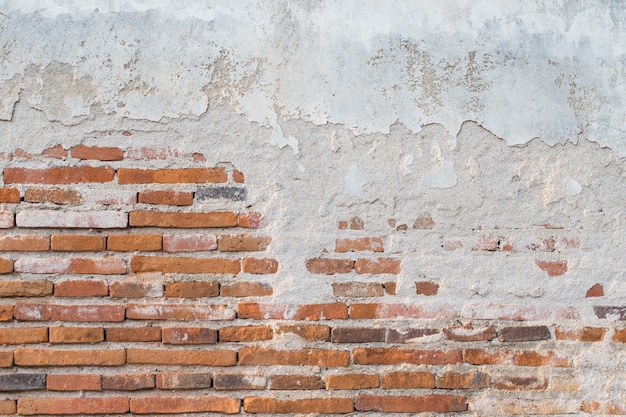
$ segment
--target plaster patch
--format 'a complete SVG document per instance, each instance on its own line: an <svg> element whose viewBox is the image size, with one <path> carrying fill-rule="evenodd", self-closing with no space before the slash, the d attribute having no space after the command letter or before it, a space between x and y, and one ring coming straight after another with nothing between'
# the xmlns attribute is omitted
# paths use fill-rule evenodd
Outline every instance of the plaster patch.
<svg viewBox="0 0 626 417"><path fill-rule="evenodd" d="M568 194L573 196L578 194L582 191L582 187L580 183L574 179L568 177L567 180L567 188Z"/></svg>
<svg viewBox="0 0 626 417"><path fill-rule="evenodd" d="M368 178L366 174L359 167L355 165L351 165L348 172L346 176L346 192L350 195L356 197L363 197L363 187L368 184Z"/></svg>
<svg viewBox="0 0 626 417"><path fill-rule="evenodd" d="M423 180L423 185L429 188L440 188L442 189L455 187L457 183L457 178L456 174L454 170L454 165L452 161L447 160L443 159L440 167L434 172L424 175Z"/></svg>

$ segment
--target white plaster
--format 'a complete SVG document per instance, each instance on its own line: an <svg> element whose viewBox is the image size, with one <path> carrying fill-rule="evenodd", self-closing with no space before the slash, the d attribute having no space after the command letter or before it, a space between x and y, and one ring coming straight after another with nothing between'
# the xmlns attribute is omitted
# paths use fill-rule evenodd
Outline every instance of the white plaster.
<svg viewBox="0 0 626 417"><path fill-rule="evenodd" d="M578 194L582 191L582 187L580 183L574 179L568 177L567 180L567 188L568 194L573 196Z"/></svg>
<svg viewBox="0 0 626 417"><path fill-rule="evenodd" d="M424 186L430 188L442 188L442 189L454 187L457 183L457 177L455 173L454 168L453 162L443 159L440 167L434 172L429 173L424 176L422 181Z"/></svg>
<svg viewBox="0 0 626 417"><path fill-rule="evenodd" d="M346 176L346 192L350 195L356 197L363 197L363 187L368 184L369 180L365 172L355 165L351 165Z"/></svg>

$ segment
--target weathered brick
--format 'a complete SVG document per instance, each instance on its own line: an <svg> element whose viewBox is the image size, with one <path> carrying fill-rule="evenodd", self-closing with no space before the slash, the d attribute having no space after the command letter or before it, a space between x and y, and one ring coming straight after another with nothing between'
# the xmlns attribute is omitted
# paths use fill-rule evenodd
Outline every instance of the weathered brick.
<svg viewBox="0 0 626 417"><path fill-rule="evenodd" d="M247 190L242 187L202 187L197 189L195 196L197 201L202 203L208 200L222 199L226 200L239 201L244 201L247 197Z"/></svg>
<svg viewBox="0 0 626 417"><path fill-rule="evenodd" d="M44 304L20 303L15 305L14 313L16 320L29 321L64 321L87 322L119 322L124 320L124 306L118 305L66 305Z"/></svg>
<svg viewBox="0 0 626 417"><path fill-rule="evenodd" d="M342 253L349 252L364 251L379 252L383 252L384 250L382 239L378 238L345 238L341 239L337 239L336 242L335 252Z"/></svg>
<svg viewBox="0 0 626 417"><path fill-rule="evenodd" d="M240 272L241 268L239 259L209 258L162 257L134 256L131 261L131 268L133 272L152 272L173 273L196 274L236 274Z"/></svg>
<svg viewBox="0 0 626 417"><path fill-rule="evenodd" d="M239 303L237 307L239 318L260 320L267 319L311 320L348 319L348 308L346 304L342 303L316 304L312 304L297 306L274 304L264 304L249 302L244 303Z"/></svg>
<svg viewBox="0 0 626 417"><path fill-rule="evenodd" d="M570 330L566 330L556 326L555 331L555 336L556 340L568 340L586 342L599 342L604 341L605 336L608 330L607 328L601 328L585 327L581 329Z"/></svg>
<svg viewBox="0 0 626 417"><path fill-rule="evenodd" d="M342 351L321 349L304 349L287 351L274 349L252 348L242 348L239 352L239 365L286 365L309 366L342 367L348 366L350 359L350 353L346 351Z"/></svg>
<svg viewBox="0 0 626 417"><path fill-rule="evenodd" d="M163 235L163 250L169 252L186 252L205 251L209 251L217 249L217 236L208 234L195 234L191 235Z"/></svg>
<svg viewBox="0 0 626 417"><path fill-rule="evenodd" d="M593 310L597 317L601 319L605 319L609 318L618 320L622 321L626 320L626 306L593 306Z"/></svg>
<svg viewBox="0 0 626 417"><path fill-rule="evenodd" d="M460 326L444 329L447 340L466 342L478 341L493 340L496 336L496 331L494 326L475 327L471 326Z"/></svg>
<svg viewBox="0 0 626 417"><path fill-rule="evenodd" d="M109 284L109 295L113 298L151 298L162 297L164 292L163 285L160 281L143 280L140 278L134 278L141 280L138 282L130 281L124 282L116 281Z"/></svg>
<svg viewBox="0 0 626 417"><path fill-rule="evenodd" d="M55 189L26 189L24 196L24 201L32 203L51 203L59 205L78 205L83 201L79 190L54 188Z"/></svg>
<svg viewBox="0 0 626 417"><path fill-rule="evenodd" d="M272 329L264 325L257 326L238 326L224 327L219 330L219 338L220 342L251 342L265 340L271 340L273 335Z"/></svg>
<svg viewBox="0 0 626 417"><path fill-rule="evenodd" d="M79 212L48 210L24 210L17 213L16 218L16 222L19 227L32 228L74 228L97 229L103 229L126 228L128 225L128 213L112 211L101 211Z"/></svg>
<svg viewBox="0 0 626 417"><path fill-rule="evenodd" d="M5 321L9 321L13 319L13 312L14 308L13 305L0 305L0 322Z"/></svg>
<svg viewBox="0 0 626 417"><path fill-rule="evenodd" d="M515 327L507 327L500 329L498 339L503 342L514 342L529 341L546 340L552 338L549 329L545 326L517 326Z"/></svg>
<svg viewBox="0 0 626 417"><path fill-rule="evenodd" d="M350 273L354 268L355 262L351 260L339 259L329 259L315 258L307 261L306 266L308 271L315 274L323 274L327 275L338 274L343 274Z"/></svg>
<svg viewBox="0 0 626 417"><path fill-rule="evenodd" d="M622 402L614 401L583 401L580 407L580 409L582 412L594 415L626 415L626 404Z"/></svg>
<svg viewBox="0 0 626 417"><path fill-rule="evenodd" d="M412 304L382 303L354 303L350 305L350 318L355 319L396 318L400 317L413 318L453 318L458 317L458 311L445 305L442 306L434 305L430 307Z"/></svg>
<svg viewBox="0 0 626 417"><path fill-rule="evenodd" d="M42 151L41 156L49 157L50 158L62 159L67 158L68 154L67 150L64 149L62 145L58 145L50 148L48 148Z"/></svg>
<svg viewBox="0 0 626 417"><path fill-rule="evenodd" d="M386 328L366 328L362 327L358 328L349 328L333 327L331 334L331 342L336 343L360 343L381 342L385 342Z"/></svg>
<svg viewBox="0 0 626 417"><path fill-rule="evenodd" d="M352 400L347 398L316 398L289 400L281 400L272 398L250 397L244 399L244 411L248 413L287 414L346 414L354 411L354 405Z"/></svg>
<svg viewBox="0 0 626 417"><path fill-rule="evenodd" d="M128 304L126 315L127 319L150 320L181 320L185 321L194 320L231 320L235 318L235 311L226 305L209 305L203 304L195 305L173 304Z"/></svg>
<svg viewBox="0 0 626 417"><path fill-rule="evenodd" d="M382 388L387 389L416 389L425 388L430 389L435 388L435 376L430 372L390 372L384 374L382 381Z"/></svg>
<svg viewBox="0 0 626 417"><path fill-rule="evenodd" d="M243 272L254 274L274 274L278 272L279 262L275 259L269 258L265 258L261 259L245 257L242 261L242 268Z"/></svg>
<svg viewBox="0 0 626 417"><path fill-rule="evenodd" d="M125 150L127 151L125 153L127 159L138 160L166 160L172 158L178 158L179 154L178 150L173 148L163 148L157 149L145 147L137 148L132 147ZM133 135L129 132L123 132L124 135L128 134L128 136Z"/></svg>
<svg viewBox="0 0 626 417"><path fill-rule="evenodd" d="M546 272L550 276L559 276L565 274L568 270L568 265L567 261L544 261L536 260L535 262L538 267Z"/></svg>
<svg viewBox="0 0 626 417"><path fill-rule="evenodd" d="M278 329L278 334L283 334L287 333L296 335L305 340L310 341L330 341L330 327L325 325L280 325Z"/></svg>
<svg viewBox="0 0 626 417"><path fill-rule="evenodd" d="M193 365L204 366L234 366L237 362L237 353L229 350L184 350L162 349L142 349L128 348L126 354L126 360L128 364L168 365L193 366Z"/></svg>
<svg viewBox="0 0 626 417"><path fill-rule="evenodd" d="M242 235L220 235L218 238L218 251L225 251L237 252L241 251L265 251L271 242L271 238L266 236L255 236L248 234L244 234Z"/></svg>
<svg viewBox="0 0 626 417"><path fill-rule="evenodd" d="M43 398L18 398L18 413L21 415L37 415L41 414L52 415L84 415L107 414L123 414L129 412L129 399L116 397L96 398L70 398L66 397L58 398L47 397Z"/></svg>
<svg viewBox="0 0 626 417"><path fill-rule="evenodd" d="M134 391L155 388L155 377L151 374L128 374L126 375L102 375L102 389L106 390L129 391Z"/></svg>
<svg viewBox="0 0 626 417"><path fill-rule="evenodd" d="M53 289L53 284L49 281L4 281L0 283L0 297L43 297L52 295Z"/></svg>
<svg viewBox="0 0 626 417"><path fill-rule="evenodd" d="M416 220L413 225L413 229L431 229L435 226L435 222L434 222L430 213L426 212L422 214L416 219Z"/></svg>
<svg viewBox="0 0 626 417"><path fill-rule="evenodd" d="M123 260L115 258L20 258L15 261L14 266L15 272L38 274L99 274L103 275L124 274L127 272L127 267Z"/></svg>
<svg viewBox="0 0 626 417"><path fill-rule="evenodd" d="M219 295L219 285L217 281L192 281L190 282L179 282L169 283L165 285L165 297L170 298L193 298L216 297Z"/></svg>
<svg viewBox="0 0 626 417"><path fill-rule="evenodd" d="M45 349L35 349L17 348L14 353L14 361L16 365L21 366L116 366L125 364L125 351L121 349L97 350L67 350Z"/></svg>
<svg viewBox="0 0 626 417"><path fill-rule="evenodd" d="M481 389L490 387L491 380L490 375L485 373L473 371L465 373L457 372L444 372L441 376L436 378L436 387L442 389Z"/></svg>
<svg viewBox="0 0 626 417"><path fill-rule="evenodd" d="M374 365L416 364L421 365L444 365L461 363L463 359L461 350L456 349L447 351L441 350L425 350L405 349L383 348L357 348L353 350L353 361L355 364Z"/></svg>
<svg viewBox="0 0 626 417"><path fill-rule="evenodd" d="M355 400L355 407L357 411L397 412L409 413L434 412L449 412L466 411L468 407L466 396L442 395L433 394L425 396L389 396L367 395L359 395Z"/></svg>
<svg viewBox="0 0 626 417"><path fill-rule="evenodd" d="M177 396L173 397L157 396L159 397L150 397L132 398L130 401L130 411L135 414L172 413L191 413L210 412L226 414L239 414L241 401L235 398L202 396L186 397Z"/></svg>
<svg viewBox="0 0 626 417"><path fill-rule="evenodd" d="M28 328L22 327L20 328L8 328L0 329L0 345L13 345L22 344L43 343L48 342L48 329L44 327Z"/></svg>
<svg viewBox="0 0 626 417"><path fill-rule="evenodd" d="M140 203L160 205L189 206L193 204L193 193L187 192L168 190L148 190L139 192L138 197L138 202Z"/></svg>
<svg viewBox="0 0 626 417"><path fill-rule="evenodd" d="M353 390L379 388L380 384L380 380L379 375L373 374L332 374L327 376L326 381L326 390Z"/></svg>
<svg viewBox="0 0 626 417"><path fill-rule="evenodd" d="M432 296L437 295L439 289L439 285L437 283L425 281L415 282L416 286L416 293L419 295Z"/></svg>
<svg viewBox="0 0 626 417"><path fill-rule="evenodd" d="M80 167L57 167L40 169L18 168L4 168L4 180L6 184L16 183L37 184L62 184L85 183L103 183L113 181L115 172L111 167L95 167L84 166Z"/></svg>
<svg viewBox="0 0 626 417"><path fill-rule="evenodd" d="M19 189L15 188L0 188L0 203L19 203L21 202L21 198Z"/></svg>
<svg viewBox="0 0 626 417"><path fill-rule="evenodd" d="M324 383L319 376L297 375L272 375L270 381L270 390L315 390L324 388Z"/></svg>
<svg viewBox="0 0 626 417"><path fill-rule="evenodd" d="M499 415L536 415L569 414L577 414L580 409L581 401L576 399L556 398L539 399L503 398L497 398L491 397L479 396L470 400L469 407L469 411L475 414L482 415L492 414Z"/></svg>
<svg viewBox="0 0 626 417"><path fill-rule="evenodd" d="M525 390L546 390L548 385L546 377L530 376L522 376L510 375L494 375L492 378L492 385L495 389L512 391Z"/></svg>
<svg viewBox="0 0 626 417"><path fill-rule="evenodd" d="M208 328L162 328L162 339L163 343L168 344L186 345L187 344L210 344L217 343L218 339L218 334L217 330Z"/></svg>
<svg viewBox="0 0 626 417"><path fill-rule="evenodd" d="M115 147L104 147L79 145L71 148L71 157L84 160L116 161L120 161L123 160L123 150Z"/></svg>
<svg viewBox="0 0 626 417"><path fill-rule="evenodd" d="M336 297L348 297L352 298L363 297L379 297L384 295L384 287L382 283L366 282L345 282L341 283L332 283L333 292Z"/></svg>
<svg viewBox="0 0 626 417"><path fill-rule="evenodd" d="M342 229L361 230L365 229L364 228L364 224L363 220L359 217L354 217L349 221L351 222L345 221L340 221L339 224L338 229Z"/></svg>
<svg viewBox="0 0 626 417"><path fill-rule="evenodd" d="M11 212L4 211L0 211L0 229L8 229L13 227L14 225L14 221L15 215Z"/></svg>
<svg viewBox="0 0 626 417"><path fill-rule="evenodd" d="M0 392L38 390L46 389L46 375L44 374L13 373L9 374L0 375Z"/></svg>
<svg viewBox="0 0 626 417"><path fill-rule="evenodd" d="M213 384L215 390L264 390L267 384L267 378L259 375L233 374L215 374Z"/></svg>
<svg viewBox="0 0 626 417"><path fill-rule="evenodd" d="M46 386L48 391L101 391L101 376L94 374L48 374L46 380Z"/></svg>
<svg viewBox="0 0 626 417"><path fill-rule="evenodd" d="M481 349L465 349L463 353L464 361L474 365L504 365L527 366L542 366L565 367L571 366L571 360L565 356L559 355L549 351L544 354L532 351L493 350Z"/></svg>
<svg viewBox="0 0 626 417"><path fill-rule="evenodd" d="M261 213L253 212L249 212L245 213L240 213L238 216L238 226L244 228L249 228L254 229L262 227L266 225L266 222Z"/></svg>
<svg viewBox="0 0 626 417"><path fill-rule="evenodd" d="M79 297L102 296L108 296L108 286L105 282L96 280L68 280L66 281L59 282L54 285L54 295L58 297Z"/></svg>
<svg viewBox="0 0 626 417"><path fill-rule="evenodd" d="M0 368L4 368L11 367L13 364L13 355L14 357L13 351L7 350L0 350Z"/></svg>
<svg viewBox="0 0 626 417"><path fill-rule="evenodd" d="M382 258L377 259L358 259L355 264L354 268L356 273L361 274L399 274L401 261L400 259Z"/></svg>
<svg viewBox="0 0 626 417"><path fill-rule="evenodd" d="M243 183L245 182L245 178L243 173L240 171L236 169L232 171L233 180L234 182L239 183Z"/></svg>
<svg viewBox="0 0 626 417"><path fill-rule="evenodd" d="M238 282L226 284L222 284L220 287L220 295L227 297L252 297L269 296L273 294L273 289L271 285L266 283L250 282L245 281L243 282Z"/></svg>
<svg viewBox="0 0 626 417"><path fill-rule="evenodd" d="M162 236L157 234L128 234L126 235L109 235L107 239L107 249L111 251L158 251L162 250Z"/></svg>
<svg viewBox="0 0 626 417"><path fill-rule="evenodd" d="M0 415L11 415L16 414L17 410L17 404L16 400L3 399L5 400L0 400Z"/></svg>
<svg viewBox="0 0 626 417"><path fill-rule="evenodd" d="M50 343L54 344L73 343L95 343L104 341L104 332L102 328L69 327L53 327L49 329L50 335Z"/></svg>
<svg viewBox="0 0 626 417"><path fill-rule="evenodd" d="M604 288L602 284L598 283L592 286L586 293L586 298L595 297L603 297L604 295Z"/></svg>
<svg viewBox="0 0 626 417"><path fill-rule="evenodd" d="M106 328L106 342L161 342L161 327L121 327L119 328Z"/></svg>
<svg viewBox="0 0 626 417"><path fill-rule="evenodd" d="M50 249L54 251L68 251L72 252L83 251L102 251L106 249L106 236L87 235L65 234L60 235L52 235L50 239Z"/></svg>
<svg viewBox="0 0 626 417"><path fill-rule="evenodd" d="M0 251L29 251L27 252L46 251L50 249L50 245L48 236L25 235L6 235L4 236L0 236Z"/></svg>
<svg viewBox="0 0 626 417"><path fill-rule="evenodd" d="M121 168L117 170L119 184L141 184L156 183L167 184L190 183L222 183L227 181L227 175L225 169L221 167L213 168L191 168L169 169L159 169L155 170L149 169Z"/></svg>
<svg viewBox="0 0 626 417"><path fill-rule="evenodd" d="M211 388L212 384L211 374L207 373L184 373L180 372L178 373L165 373L157 374L156 379L156 386L160 389L170 389L174 390L187 389L202 389Z"/></svg>
<svg viewBox="0 0 626 417"><path fill-rule="evenodd" d="M420 328L408 328L404 329L389 329L387 334L386 343L407 343L416 342L425 337L430 336L436 335L440 333L438 329Z"/></svg>

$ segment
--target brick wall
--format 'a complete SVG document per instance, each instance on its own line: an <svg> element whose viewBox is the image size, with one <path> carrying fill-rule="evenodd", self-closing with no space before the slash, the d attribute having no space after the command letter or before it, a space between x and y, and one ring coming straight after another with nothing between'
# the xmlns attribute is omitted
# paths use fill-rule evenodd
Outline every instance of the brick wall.
<svg viewBox="0 0 626 417"><path fill-rule="evenodd" d="M626 414L626 403L588 394L582 387L590 381L584 363L591 356L622 349L626 332L618 323L626 317L626 307L602 304L603 284L575 289L580 297L570 304L482 301L469 291L464 299L441 290L443 277L410 273L404 265L423 253L394 250L396 239L413 239L415 245L430 245L427 253L440 260L454 253L456 261L469 256L511 256L512 264L548 281L568 274L570 254L585 250L576 231L548 224L533 225L533 234L505 228L477 229L462 235L451 227L434 238L418 234L431 231L436 224L430 213L420 213L405 223L381 216L374 228L355 213L324 226L328 247L311 247L304 230L295 243L275 241L268 217L248 205L246 178L229 163L209 167L203 154L183 154L167 149L76 146L66 150L61 144L36 155L21 151L5 154L0 195L0 415L212 413L220 414L347 413L456 413L460 415L555 414ZM291 266L280 259L272 245L292 245L295 252L316 253ZM314 293L305 301L312 282L326 287L332 296L320 303ZM593 307L596 323L591 327L581 319L580 305ZM597 372L591 375L594 384L606 385L610 379ZM305 295L299 298L282 297L285 286ZM283 274L288 269L302 271L302 275Z"/></svg>

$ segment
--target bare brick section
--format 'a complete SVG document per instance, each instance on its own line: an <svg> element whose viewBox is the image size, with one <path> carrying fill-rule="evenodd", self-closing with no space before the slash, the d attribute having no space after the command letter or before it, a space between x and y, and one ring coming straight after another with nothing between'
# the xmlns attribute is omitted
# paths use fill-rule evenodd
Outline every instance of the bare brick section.
<svg viewBox="0 0 626 417"><path fill-rule="evenodd" d="M95 343L104 341L104 332L102 328L72 327L55 327L49 329L50 335L50 343L54 344L77 343Z"/></svg>
<svg viewBox="0 0 626 417"><path fill-rule="evenodd" d="M382 380L382 387L386 389L417 389L424 388L431 389L435 387L435 375L429 372L391 372L384 374Z"/></svg>
<svg viewBox="0 0 626 417"><path fill-rule="evenodd" d="M33 327L31 328L12 328L0 329L0 345L12 345L42 343L48 342L48 329L44 327Z"/></svg>
<svg viewBox="0 0 626 417"><path fill-rule="evenodd" d="M235 318L235 311L225 305L211 305L199 304L195 305L175 304L128 304L126 314L127 319L148 320L180 320L184 321L199 320L231 320Z"/></svg>
<svg viewBox="0 0 626 417"><path fill-rule="evenodd" d="M377 259L360 259L356 261L355 265L355 269L356 273L361 274L396 274L400 273L400 265L401 261L398 259L381 258Z"/></svg>
<svg viewBox="0 0 626 417"><path fill-rule="evenodd" d="M0 297L43 297L52 295L53 289L53 282L41 280L42 281L33 281L29 282L19 281L4 281L0 282Z"/></svg>
<svg viewBox="0 0 626 417"><path fill-rule="evenodd" d="M129 327L123 328L106 328L106 342L161 342L161 327Z"/></svg>
<svg viewBox="0 0 626 417"><path fill-rule="evenodd" d="M4 168L4 179L7 184L15 183L36 184L62 184L85 183L103 183L113 181L115 172L111 167L94 167L84 166L82 167L60 167L43 169L9 168Z"/></svg>
<svg viewBox="0 0 626 417"><path fill-rule="evenodd" d="M108 286L105 282L91 279L93 280L70 280L57 283L54 287L54 295L58 297L102 297L108 295Z"/></svg>
<svg viewBox="0 0 626 417"><path fill-rule="evenodd" d="M568 270L568 265L567 261L542 261L538 260L535 262L538 267L546 272L550 276L559 276L565 274Z"/></svg>
<svg viewBox="0 0 626 417"><path fill-rule="evenodd" d="M15 317L17 320L30 321L64 321L87 322L120 322L124 320L124 306L112 305L74 305L42 304L18 303L15 307Z"/></svg>
<svg viewBox="0 0 626 417"><path fill-rule="evenodd" d="M203 396L185 397L178 396L174 397L159 396L157 397L148 397L132 398L130 401L130 411L135 414L174 413L205 413L210 412L226 414L234 414L239 413L240 407L240 400L235 398Z"/></svg>
<svg viewBox="0 0 626 417"><path fill-rule="evenodd" d="M344 328L338 327L332 329L331 337L331 341L335 343L358 343L381 342L385 341L386 329L382 328Z"/></svg>
<svg viewBox="0 0 626 417"><path fill-rule="evenodd" d="M216 374L213 383L214 389L219 391L224 390L232 391L247 390L261 390L266 388L267 380L265 377L259 375L229 374Z"/></svg>
<svg viewBox="0 0 626 417"><path fill-rule="evenodd" d="M196 274L237 274L241 270L240 261L236 259L212 258L167 257L157 257L135 256L131 262L131 270L136 273L141 272L154 272L173 273Z"/></svg>
<svg viewBox="0 0 626 417"><path fill-rule="evenodd" d="M248 234L244 235L220 235L218 241L218 251L225 251L236 252L243 251L265 251L271 242L271 238L263 236L254 236Z"/></svg>
<svg viewBox="0 0 626 417"><path fill-rule="evenodd" d="M219 338L220 342L251 342L272 339L273 333L271 329L267 326L235 326L231 327L224 327L219 330Z"/></svg>
<svg viewBox="0 0 626 417"><path fill-rule="evenodd" d="M225 169L221 168L190 168L154 170L146 169L123 168L118 170L118 180L120 184L137 184L160 183L166 184L187 183L219 183L227 181L227 175Z"/></svg>
<svg viewBox="0 0 626 417"><path fill-rule="evenodd" d="M227 297L240 297L269 296L273 294L273 289L270 284L244 281L230 284L223 284L220 289L221 295Z"/></svg>
<svg viewBox="0 0 626 417"><path fill-rule="evenodd" d="M270 390L315 390L324 388L324 383L319 376L291 375L272 375L270 382Z"/></svg>
<svg viewBox="0 0 626 417"><path fill-rule="evenodd" d="M92 374L48 374L46 379L47 389L51 391L101 391L101 376Z"/></svg>
<svg viewBox="0 0 626 417"><path fill-rule="evenodd" d="M137 210L130 213L129 221L130 226L139 227L187 228L212 228L233 227L237 226L237 216L231 212L206 212L188 213L145 211Z"/></svg>
<svg viewBox="0 0 626 417"><path fill-rule="evenodd" d="M109 235L107 239L107 249L111 251L160 251L162 248L162 236L155 234L131 234L129 235Z"/></svg>
<svg viewBox="0 0 626 417"><path fill-rule="evenodd" d="M239 352L239 365L289 365L312 366L341 367L348 366L350 358L350 353L346 351L315 349L305 349L294 351L285 351L273 349L247 348L242 348Z"/></svg>
<svg viewBox="0 0 626 417"><path fill-rule="evenodd" d="M420 282L416 282L416 293L422 295L428 296L432 296L437 295L439 289L439 285L432 282L422 281Z"/></svg>
<svg viewBox="0 0 626 417"><path fill-rule="evenodd" d="M8 392L9 391L18 391L41 390L46 388L46 376L42 374L7 374L3 375L0 375L0 391Z"/></svg>
<svg viewBox="0 0 626 417"><path fill-rule="evenodd" d="M184 252L207 251L218 249L217 240L217 236L204 234L194 234L190 235L163 235L163 250L169 252Z"/></svg>
<svg viewBox="0 0 626 417"><path fill-rule="evenodd" d="M351 272L353 270L355 262L350 260L336 259L312 259L307 262L306 266L309 271L315 274L324 274L328 275L337 274L343 274Z"/></svg>
<svg viewBox="0 0 626 417"><path fill-rule="evenodd" d="M200 389L211 388L212 384L211 374L207 373L161 373L156 376L156 384L157 388L166 390L193 389Z"/></svg>
<svg viewBox="0 0 626 417"><path fill-rule="evenodd" d="M242 261L242 266L243 272L254 274L274 274L278 272L279 265L277 260L269 258L265 258L261 259L245 257Z"/></svg>
<svg viewBox="0 0 626 417"><path fill-rule="evenodd" d="M190 282L176 282L165 285L165 297L170 298L192 298L215 297L219 295L219 284L215 281L194 281Z"/></svg>
<svg viewBox="0 0 626 417"><path fill-rule="evenodd" d="M148 374L134 374L132 375L106 375L102 377L102 389L106 390L125 391L134 391L155 388L155 379L154 375Z"/></svg>
<svg viewBox="0 0 626 417"><path fill-rule="evenodd" d="M20 193L19 189L15 188L0 188L0 203L20 203L21 200Z"/></svg>
<svg viewBox="0 0 626 417"><path fill-rule="evenodd" d="M357 411L399 412L408 413L435 412L445 412L466 411L468 407L467 400L465 396L441 395L433 395L424 396L390 396L360 395L356 398L355 407Z"/></svg>
<svg viewBox="0 0 626 417"><path fill-rule="evenodd" d="M66 398L68 397L56 398L47 397L45 398L18 398L18 413L21 415L36 415L40 414L59 415L79 415L110 414L127 413L129 410L129 399L117 397L97 398Z"/></svg>
<svg viewBox="0 0 626 417"><path fill-rule="evenodd" d="M419 365L439 365L461 363L463 359L462 351L458 350L445 351L439 350L415 350L387 348L357 348L353 350L353 360L354 364L373 365L414 364Z"/></svg>
<svg viewBox="0 0 626 417"><path fill-rule="evenodd" d="M218 333L216 330L208 328L164 328L162 331L162 339L163 343L170 344L186 345L189 344L210 344L217 343L218 339Z"/></svg>
<svg viewBox="0 0 626 417"><path fill-rule="evenodd" d="M123 152L121 149L113 147L100 147L96 146L90 147L83 145L79 145L71 148L71 157L74 158L86 160L115 161L119 161L123 159Z"/></svg>
<svg viewBox="0 0 626 417"><path fill-rule="evenodd" d="M74 252L91 251L102 251L106 249L106 237L102 236L69 234L65 234L61 235L52 235L50 239L50 249L54 251Z"/></svg>
<svg viewBox="0 0 626 417"><path fill-rule="evenodd" d="M24 196L24 201L34 203L51 203L61 205L77 205L81 203L82 199L81 195L77 190L55 189L26 189Z"/></svg>
<svg viewBox="0 0 626 417"><path fill-rule="evenodd" d="M344 414L354 412L354 406L352 400L347 398L322 398L310 399L288 400L282 400L270 398L263 398L251 397L244 399L244 411L251 413L290 414L309 414L313 413L322 414Z"/></svg>
<svg viewBox="0 0 626 417"><path fill-rule="evenodd" d="M148 349L139 349L131 348L126 350L126 363L131 364L173 365L186 366L234 366L237 362L237 356L236 352L227 350L188 350Z"/></svg>
<svg viewBox="0 0 626 417"><path fill-rule="evenodd" d="M14 353L14 361L16 365L23 366L116 366L125 364L125 351L121 349L93 350L73 350L41 349L16 349Z"/></svg>
<svg viewBox="0 0 626 417"><path fill-rule="evenodd" d="M502 328L499 332L499 340L505 342L533 341L550 339L551 335L549 329L545 326L527 326L525 327L508 327Z"/></svg>
<svg viewBox="0 0 626 417"><path fill-rule="evenodd" d="M475 371L465 373L455 372L446 372L444 373L436 379L436 387L442 389L481 389L490 387L491 381L490 375L488 374Z"/></svg>
<svg viewBox="0 0 626 417"><path fill-rule="evenodd" d="M343 253L348 252L368 251L375 252L383 252L384 250L382 239L378 238L347 238L343 239L337 239L336 243L335 252Z"/></svg>
<svg viewBox="0 0 626 417"><path fill-rule="evenodd" d="M356 390L378 388L380 385L380 379L378 375L372 374L333 374L327 376L326 383L326 388L329 390Z"/></svg>
<svg viewBox="0 0 626 417"><path fill-rule="evenodd" d="M406 329L389 329L387 335L386 342L391 343L409 343L413 342L428 336L438 335L441 332L437 329L415 328L410 328Z"/></svg>

